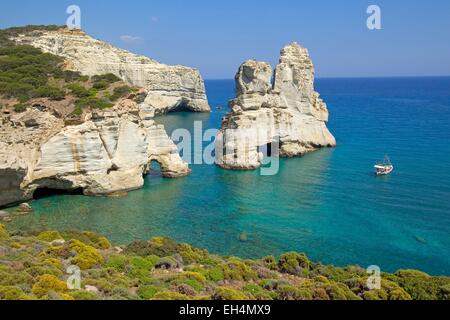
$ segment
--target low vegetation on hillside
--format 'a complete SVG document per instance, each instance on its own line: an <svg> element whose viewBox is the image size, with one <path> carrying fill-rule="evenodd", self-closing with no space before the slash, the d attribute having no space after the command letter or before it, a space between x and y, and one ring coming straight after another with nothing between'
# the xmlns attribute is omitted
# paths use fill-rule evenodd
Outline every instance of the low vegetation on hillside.
<svg viewBox="0 0 450 320"><path fill-rule="evenodd" d="M28 26L14 27L0 30L0 47L15 46L15 42L10 39L16 37L22 34L28 34L33 33L37 36L44 31L55 31L60 30L66 28L66 26L48 25L26 25Z"/></svg>
<svg viewBox="0 0 450 320"><path fill-rule="evenodd" d="M121 82L119 78L112 74L101 75L90 77L84 76L77 72L63 69L64 62L63 58L44 52L36 48L25 45L17 45L8 39L18 34L25 32L38 32L42 30L56 30L62 27L54 26L27 26L29 27L13 28L0 31L0 103L2 107L11 107L16 112L23 112L33 103L33 99L44 98L55 101L61 101L67 99L73 100L72 106L73 114L80 115L84 108L103 109L112 107L117 100L127 95L135 89Z"/></svg>
<svg viewBox="0 0 450 320"><path fill-rule="evenodd" d="M154 238L148 241L136 241L125 247L115 247L105 238L90 232L66 231L47 231L32 235L9 231L0 224L0 299L88 300L109 299L197 300L202 299L229 300L371 300L450 299L450 277L433 277L416 270L402 270L393 274L383 273L380 290L369 290L367 283L368 276L364 269L354 266L339 268L312 262L304 254L292 252L277 258L271 256L256 260L245 260L235 257L221 257L193 247L187 244L180 244L166 238ZM68 269L72 264L81 268L81 288L70 290L67 285Z"/></svg>

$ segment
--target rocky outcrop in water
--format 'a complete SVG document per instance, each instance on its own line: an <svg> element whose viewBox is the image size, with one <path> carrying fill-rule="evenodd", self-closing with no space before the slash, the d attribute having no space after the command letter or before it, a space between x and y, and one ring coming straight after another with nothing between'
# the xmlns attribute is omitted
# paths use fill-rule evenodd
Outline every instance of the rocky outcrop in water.
<svg viewBox="0 0 450 320"><path fill-rule="evenodd" d="M65 58L67 62L66 68L90 76L111 73L132 85L144 88L148 93L145 103L153 109L156 115L171 111L182 110L201 112L209 112L210 108L207 99L203 80L198 70L182 66L171 66L163 64L144 56L134 54L93 38L81 31L73 31L63 28L59 30L42 30L22 33L12 39L18 44L26 44L31 45L42 50Z"/></svg>
<svg viewBox="0 0 450 320"><path fill-rule="evenodd" d="M81 189L85 195L100 195L120 191L127 191L142 187L144 183L143 177L152 161L159 162L164 177L177 177L189 174L189 167L180 157L176 147L167 135L163 126L158 124L143 110L141 105L130 99L120 100L111 110L86 112L81 123L69 125L54 111L40 105L35 105L23 113L3 114L0 118L0 206L32 199L35 189L42 188L69 190Z"/></svg>
<svg viewBox="0 0 450 320"><path fill-rule="evenodd" d="M219 138L223 143L223 152L218 152L217 161L220 166L229 169L254 169L261 166L263 157L260 148L275 143L279 144L279 155L287 157L299 156L322 147L332 147L336 145L336 140L327 128L328 112L326 105L314 89L314 67L308 53L307 49L301 47L295 42L282 49L279 63L276 68L273 76L272 68L268 63L251 60L244 62L240 67L236 77L236 98L230 102L231 112L226 115L223 120Z"/></svg>

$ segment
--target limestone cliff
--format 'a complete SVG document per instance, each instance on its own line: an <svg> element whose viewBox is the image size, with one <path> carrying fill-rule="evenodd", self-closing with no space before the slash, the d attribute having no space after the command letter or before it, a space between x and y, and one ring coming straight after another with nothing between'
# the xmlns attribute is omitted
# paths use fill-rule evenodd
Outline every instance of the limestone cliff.
<svg viewBox="0 0 450 320"><path fill-rule="evenodd" d="M182 161L174 144L167 135L162 125L157 125L137 103L130 99L122 99L110 110L86 112L83 121L75 125L66 125L63 119L53 111L41 105L36 104L23 113L3 114L1 118L0 135L0 206L31 199L35 190L39 188L45 188L69 190L82 189L86 195L98 195L141 188L144 182L143 177L152 161L158 162L165 177L175 177L187 175L190 171L187 164Z"/></svg>
<svg viewBox="0 0 450 320"><path fill-rule="evenodd" d="M155 115L180 109L195 111L210 111L206 97L204 83L198 71L187 67L164 65L146 57L133 54L92 38L83 32L50 26L28 26L1 30L0 35L0 48L4 49L1 55L2 71L9 71L10 78L4 77L0 85L0 207L32 199L36 189L44 188L73 191L81 189L85 195L100 195L140 188L144 183L143 177L152 161L159 162L164 177L177 177L189 174L190 168L181 158L175 145L168 136L163 126L156 123L153 119ZM110 75L115 75L134 88L114 79L94 88L96 78L111 79ZM22 80L22 71L30 73L33 86ZM65 74L66 70L74 71L70 79L58 77L58 70ZM48 70L47 79L36 74L35 70ZM22 45L30 45L40 50L31 51ZM21 87L27 88L25 94L15 89ZM42 51L53 55L45 56Z"/></svg>
<svg viewBox="0 0 450 320"><path fill-rule="evenodd" d="M67 62L66 69L77 71L88 76L111 73L132 85L145 88L148 93L145 103L154 109L155 115L175 110L183 110L203 112L209 112L210 108L206 96L204 83L202 78L197 70L182 66L171 66L163 64L144 56L134 54L93 38L81 31L73 31L63 28L59 30L41 30L33 32L27 32L17 35L12 39L18 44L26 44L31 45L42 50L65 58Z"/></svg>
<svg viewBox="0 0 450 320"><path fill-rule="evenodd" d="M237 97L230 102L231 112L224 117L220 133L224 148L223 152L218 152L217 161L220 166L230 169L254 169L261 166L262 157L260 147L279 141L279 155L288 157L298 156L322 147L332 147L336 145L336 140L327 128L328 112L326 105L314 89L314 67L308 53L307 49L300 47L296 42L282 49L279 63L276 68L274 77L271 66L267 63L250 60L241 65L236 76L236 85Z"/></svg>

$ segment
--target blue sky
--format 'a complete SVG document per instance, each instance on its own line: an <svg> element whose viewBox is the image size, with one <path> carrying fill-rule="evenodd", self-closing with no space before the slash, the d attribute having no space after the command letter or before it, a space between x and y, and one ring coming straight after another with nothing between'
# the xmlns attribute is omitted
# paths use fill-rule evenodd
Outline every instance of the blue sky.
<svg viewBox="0 0 450 320"><path fill-rule="evenodd" d="M206 79L232 78L241 63L250 58L276 63L280 48L294 40L309 48L319 77L405 76L424 75L450 75L450 1L446 0L395 0L347 0L343 1L321 0L310 1L288 0L269 1L259 0L190 0L130 0L126 1L44 0L36 1L16 0L0 2L0 28L29 24L64 24L67 18L66 9L69 4L78 4L82 11L82 28L95 37L131 51L149 56L161 62L171 64L181 64L198 68ZM366 26L367 15L366 10L370 4L379 5L382 11L382 30L369 31Z"/></svg>

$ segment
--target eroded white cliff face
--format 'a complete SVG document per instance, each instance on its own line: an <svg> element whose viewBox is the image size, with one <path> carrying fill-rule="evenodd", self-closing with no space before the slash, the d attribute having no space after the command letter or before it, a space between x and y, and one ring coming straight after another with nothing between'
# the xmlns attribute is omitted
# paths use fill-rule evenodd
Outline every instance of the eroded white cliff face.
<svg viewBox="0 0 450 320"><path fill-rule="evenodd" d="M186 176L190 171L187 164L183 162L174 143L167 135L163 126L157 124L142 113L141 106L131 100L121 100L112 110L87 113L83 123L76 125L66 125L63 120L41 106L28 109L25 113L5 116L1 117L0 138L0 206L31 199L35 190L39 188L46 188L68 190L82 189L85 195L99 195L108 194L118 191L127 191L143 187L144 177L152 160L160 164L163 176L170 177Z"/></svg>
<svg viewBox="0 0 450 320"><path fill-rule="evenodd" d="M322 147L332 147L336 145L336 140L327 128L328 112L326 105L314 89L314 68L307 49L300 47L296 42L282 49L279 63L276 68L274 77L272 68L268 63L251 60L247 61L241 65L236 76L236 85L237 97L230 102L231 112L224 117L220 133L220 138L224 143L223 152L218 152L217 162L221 166L228 169L254 169L260 167L262 163L261 147L279 140L279 155L289 157L298 156Z"/></svg>
<svg viewBox="0 0 450 320"><path fill-rule="evenodd" d="M47 52L63 57L67 60L66 68L90 76L111 73L132 85L144 88L149 92L145 102L154 109L155 114L160 114L178 109L182 109L199 112L209 112L210 108L207 99L203 80L198 70L182 66L171 66L163 64L144 56L134 54L127 51L114 47L108 43L97 40L80 31L71 31L67 29L63 29L56 31L36 31L23 34L13 39L17 44L28 44Z"/></svg>
<svg viewBox="0 0 450 320"><path fill-rule="evenodd" d="M168 66L143 56L133 54L92 38L83 32L62 29L55 31L28 31L12 39L18 44L27 44L64 58L65 68L90 76L112 73L131 85L143 88L139 93L121 100L110 110L84 112L81 118L71 118L68 114L50 107L44 103L36 103L23 114L5 110L0 115L0 206L31 200L36 189L43 188L58 189L71 191L82 189L85 195L101 195L141 188L144 183L143 177L152 161L159 162L163 176L173 178L190 174L190 168L181 158L175 145L168 136L163 126L156 123L153 119L155 115L179 109L203 112L210 111L202 78L197 70L181 66Z"/></svg>

